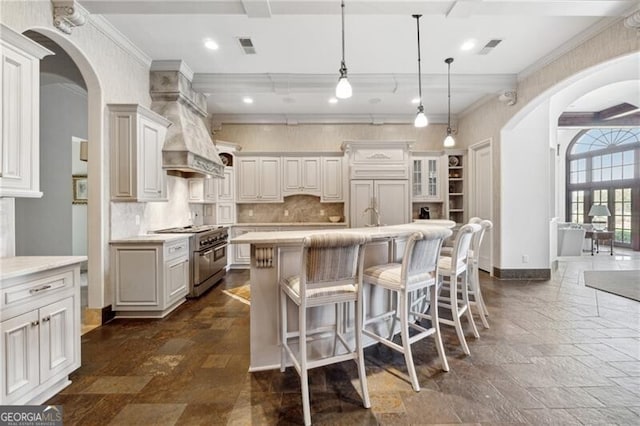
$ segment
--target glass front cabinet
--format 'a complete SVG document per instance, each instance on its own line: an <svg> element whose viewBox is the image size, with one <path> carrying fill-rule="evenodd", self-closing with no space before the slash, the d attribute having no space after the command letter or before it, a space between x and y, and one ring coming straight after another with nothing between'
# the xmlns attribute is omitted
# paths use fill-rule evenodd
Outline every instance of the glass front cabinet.
<svg viewBox="0 0 640 426"><path fill-rule="evenodd" d="M413 166L412 175L412 189L413 201L442 201L442 197L440 173L440 165L441 157L437 156L414 156L412 166Z"/></svg>

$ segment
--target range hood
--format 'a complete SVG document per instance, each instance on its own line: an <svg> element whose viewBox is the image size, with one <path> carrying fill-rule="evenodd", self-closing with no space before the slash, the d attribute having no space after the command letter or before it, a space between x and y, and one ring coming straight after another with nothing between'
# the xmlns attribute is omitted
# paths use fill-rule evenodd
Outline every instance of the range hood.
<svg viewBox="0 0 640 426"><path fill-rule="evenodd" d="M187 178L208 176L215 177L223 177L224 167L217 150L210 136L204 120L207 116L206 101L204 95L193 90L192 84L193 73L183 61L154 61L151 66L150 79L150 93L152 100L151 109L171 121L173 125L169 127L162 152L162 167L168 174Z"/></svg>

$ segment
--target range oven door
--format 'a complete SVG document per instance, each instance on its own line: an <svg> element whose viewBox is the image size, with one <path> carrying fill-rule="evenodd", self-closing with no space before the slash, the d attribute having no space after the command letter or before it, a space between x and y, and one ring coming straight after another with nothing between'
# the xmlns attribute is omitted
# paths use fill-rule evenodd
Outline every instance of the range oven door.
<svg viewBox="0 0 640 426"><path fill-rule="evenodd" d="M227 253L228 243L224 243L224 244L217 246L213 248L213 260L211 273L213 274L217 273L225 268L227 264Z"/></svg>
<svg viewBox="0 0 640 426"><path fill-rule="evenodd" d="M194 279L194 285L196 286L203 282L215 272L213 269L214 257L214 248L204 250L195 252Z"/></svg>

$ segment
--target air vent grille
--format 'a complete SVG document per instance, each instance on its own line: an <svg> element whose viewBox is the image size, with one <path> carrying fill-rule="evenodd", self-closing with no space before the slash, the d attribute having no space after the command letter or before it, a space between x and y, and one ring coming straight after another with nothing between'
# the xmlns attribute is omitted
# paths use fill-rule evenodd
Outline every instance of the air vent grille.
<svg viewBox="0 0 640 426"><path fill-rule="evenodd" d="M238 37L238 39L240 46L246 55L247 54L256 54L255 46L254 46L252 41L251 38L247 37Z"/></svg>
<svg viewBox="0 0 640 426"><path fill-rule="evenodd" d="M502 39L493 39L486 43L485 46L477 53L481 55L486 55L491 52L494 48L502 42Z"/></svg>

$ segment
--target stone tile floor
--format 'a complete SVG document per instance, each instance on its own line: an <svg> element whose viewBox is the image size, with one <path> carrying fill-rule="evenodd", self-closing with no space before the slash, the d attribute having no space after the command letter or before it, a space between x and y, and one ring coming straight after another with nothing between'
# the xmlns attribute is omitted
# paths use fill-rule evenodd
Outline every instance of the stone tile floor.
<svg viewBox="0 0 640 426"><path fill-rule="evenodd" d="M476 341L467 330L471 356L463 355L452 327L442 327L451 371L441 372L432 338L414 344L414 353L422 391L416 394L406 380L403 357L377 345L366 350L367 372L373 408L363 409L359 395L355 363L348 362L311 371L312 421L316 424L562 424L640 424L640 303L584 287L582 271L594 269L640 269L640 255L628 252L611 256L586 256L563 259L549 281L498 281L483 273L481 279L490 312L491 329L480 329L481 337ZM200 299L188 301L164 320L116 320L82 336L82 367L70 377L74 383L46 403L64 405L64 425L126 425L300 424L302 420L299 380L295 370L249 373L249 306L223 294L221 290L245 284L249 273L235 271Z"/></svg>

